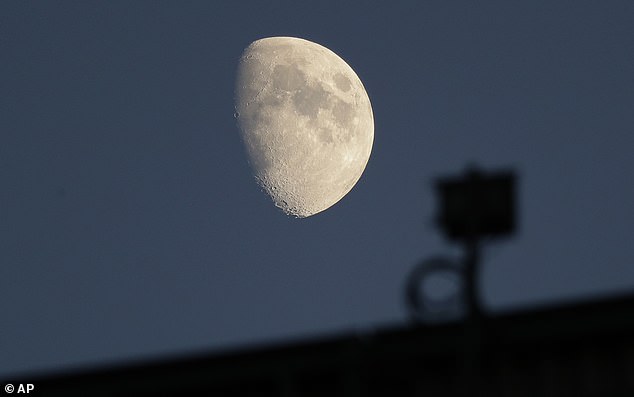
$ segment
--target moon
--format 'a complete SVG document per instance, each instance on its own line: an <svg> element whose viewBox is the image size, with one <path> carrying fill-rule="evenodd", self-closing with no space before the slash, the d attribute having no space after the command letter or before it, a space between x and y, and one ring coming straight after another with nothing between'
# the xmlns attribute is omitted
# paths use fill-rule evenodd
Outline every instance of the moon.
<svg viewBox="0 0 634 397"><path fill-rule="evenodd" d="M244 51L239 61L235 90L235 115L247 156L257 182L279 208L288 215L303 218L322 212L341 200L354 186L360 178L370 157L374 138L374 120L370 100L360 79L346 62L328 48L304 39L289 37L271 37L254 41Z"/></svg>

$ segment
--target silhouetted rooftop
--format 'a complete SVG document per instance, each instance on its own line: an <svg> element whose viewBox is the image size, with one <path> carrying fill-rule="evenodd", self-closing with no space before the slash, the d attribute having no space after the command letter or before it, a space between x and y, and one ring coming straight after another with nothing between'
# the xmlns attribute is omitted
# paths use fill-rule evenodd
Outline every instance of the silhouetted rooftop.
<svg viewBox="0 0 634 397"><path fill-rule="evenodd" d="M38 395L78 396L91 395L143 396L184 395L196 393L207 395L269 396L356 395L362 396L413 395L425 392L432 396L472 394L475 387L488 396L578 396L634 395L634 295L556 307L527 310L485 318L477 331L467 323L391 328L279 345L263 346L220 353L64 373L23 378L24 383L34 383Z"/></svg>

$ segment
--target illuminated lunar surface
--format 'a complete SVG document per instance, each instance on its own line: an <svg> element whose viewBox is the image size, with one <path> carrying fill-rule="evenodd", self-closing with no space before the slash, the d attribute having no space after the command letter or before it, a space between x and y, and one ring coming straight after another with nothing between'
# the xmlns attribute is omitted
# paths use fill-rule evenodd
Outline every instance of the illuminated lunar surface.
<svg viewBox="0 0 634 397"><path fill-rule="evenodd" d="M331 50L310 41L288 37L272 37L255 41L244 50L239 63L235 91L235 107L239 130L255 177L261 187L286 214L301 218L310 216L325 210L339 201L352 189L363 173L372 149L374 133L373 111L365 88L351 67Z"/></svg>

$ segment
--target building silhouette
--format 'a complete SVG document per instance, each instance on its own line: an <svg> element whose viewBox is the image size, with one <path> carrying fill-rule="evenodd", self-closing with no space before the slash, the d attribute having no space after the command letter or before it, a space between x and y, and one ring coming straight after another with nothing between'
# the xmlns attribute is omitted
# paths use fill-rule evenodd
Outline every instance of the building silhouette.
<svg viewBox="0 0 634 397"><path fill-rule="evenodd" d="M562 396L579 397L634 396L634 295L555 307L529 310L483 318L476 329L468 322L433 325L416 325L300 342L154 362L11 380L15 384L21 382L34 384L37 395L66 396L166 396L191 395L226 396L445 396Z"/></svg>

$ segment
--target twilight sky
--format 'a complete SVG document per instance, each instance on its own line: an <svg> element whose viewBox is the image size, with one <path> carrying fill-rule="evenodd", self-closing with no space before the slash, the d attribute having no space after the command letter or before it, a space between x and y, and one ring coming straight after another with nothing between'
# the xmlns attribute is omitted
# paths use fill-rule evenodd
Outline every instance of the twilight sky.
<svg viewBox="0 0 634 397"><path fill-rule="evenodd" d="M458 173L471 162L488 169L512 166L520 172L520 231L514 239L493 244L486 252L481 285L485 307L496 312L634 291L634 134L634 3L630 1L472 1L352 2L314 1L167 2L129 1L0 2L0 375L217 350L406 323L401 297L405 276L418 261L431 255L459 253L439 235L432 222L436 204L431 183L436 177ZM345 198L329 210L304 220L287 217L258 189L248 167L233 116L233 87L238 59L244 47L258 38L281 35L302 37L330 48L350 64L366 86L375 116L375 146L363 177Z"/></svg>

